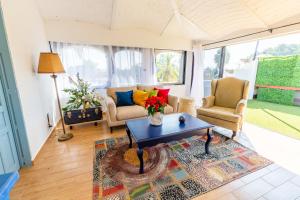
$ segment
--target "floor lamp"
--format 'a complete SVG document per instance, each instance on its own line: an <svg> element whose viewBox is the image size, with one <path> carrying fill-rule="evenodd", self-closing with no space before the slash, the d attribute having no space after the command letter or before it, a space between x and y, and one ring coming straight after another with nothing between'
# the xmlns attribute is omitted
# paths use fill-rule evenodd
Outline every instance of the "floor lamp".
<svg viewBox="0 0 300 200"><path fill-rule="evenodd" d="M66 133L66 131L64 123L64 119L62 113L61 105L58 91L57 84L57 73L65 73L65 71L58 54L56 53L40 53L39 63L38 68L38 73L41 73L52 74L51 77L53 78L55 86L58 104L61 121L63 130L63 134L60 134L58 138L58 141L65 141L71 139L73 136L74 135L70 133Z"/></svg>

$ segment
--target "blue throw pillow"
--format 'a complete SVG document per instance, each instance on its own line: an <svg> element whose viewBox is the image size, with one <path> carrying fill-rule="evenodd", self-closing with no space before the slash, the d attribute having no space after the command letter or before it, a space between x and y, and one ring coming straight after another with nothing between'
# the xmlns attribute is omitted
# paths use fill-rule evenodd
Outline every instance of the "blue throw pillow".
<svg viewBox="0 0 300 200"><path fill-rule="evenodd" d="M117 106L127 106L134 105L133 98L133 90L129 90L131 91L121 92L116 92L117 100Z"/></svg>

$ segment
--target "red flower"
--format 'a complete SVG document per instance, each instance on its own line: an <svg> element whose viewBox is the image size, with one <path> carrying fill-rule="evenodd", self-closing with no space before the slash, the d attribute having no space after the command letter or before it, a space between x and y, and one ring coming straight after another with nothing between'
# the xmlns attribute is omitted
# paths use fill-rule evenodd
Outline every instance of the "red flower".
<svg viewBox="0 0 300 200"><path fill-rule="evenodd" d="M165 105L166 107L166 102L164 98L155 96L148 98L145 103L145 107L147 108L148 112L148 114L154 114L154 112L163 112Z"/></svg>

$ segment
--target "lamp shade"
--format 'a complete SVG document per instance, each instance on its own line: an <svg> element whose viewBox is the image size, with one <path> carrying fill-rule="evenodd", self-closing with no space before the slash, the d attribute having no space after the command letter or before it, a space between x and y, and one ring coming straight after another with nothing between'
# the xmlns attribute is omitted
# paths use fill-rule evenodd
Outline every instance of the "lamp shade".
<svg viewBox="0 0 300 200"><path fill-rule="evenodd" d="M38 69L38 73L65 73L65 71L58 54L56 53L40 53Z"/></svg>

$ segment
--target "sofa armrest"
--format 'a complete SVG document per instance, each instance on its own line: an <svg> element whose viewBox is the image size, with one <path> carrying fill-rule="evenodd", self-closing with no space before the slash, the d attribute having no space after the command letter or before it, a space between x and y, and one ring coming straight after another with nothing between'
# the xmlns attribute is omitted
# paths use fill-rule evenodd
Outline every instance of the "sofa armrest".
<svg viewBox="0 0 300 200"><path fill-rule="evenodd" d="M245 109L247 104L247 100L245 99L241 99L238 103L235 110L235 114L243 115Z"/></svg>
<svg viewBox="0 0 300 200"><path fill-rule="evenodd" d="M204 108L208 108L214 106L215 98L215 96L207 96L209 97L202 98L202 107Z"/></svg>
<svg viewBox="0 0 300 200"><path fill-rule="evenodd" d="M112 97L107 96L105 99L107 109L108 113L109 117L108 115L109 119L107 120L116 121L116 113L117 115L116 105L113 99L112 98Z"/></svg>
<svg viewBox="0 0 300 200"><path fill-rule="evenodd" d="M177 112L178 108L178 97L177 96L169 95L168 96L168 103L172 108L173 106L173 111L174 113Z"/></svg>

